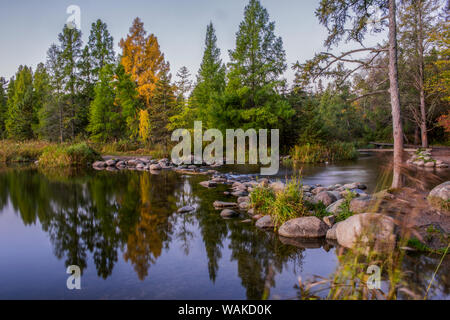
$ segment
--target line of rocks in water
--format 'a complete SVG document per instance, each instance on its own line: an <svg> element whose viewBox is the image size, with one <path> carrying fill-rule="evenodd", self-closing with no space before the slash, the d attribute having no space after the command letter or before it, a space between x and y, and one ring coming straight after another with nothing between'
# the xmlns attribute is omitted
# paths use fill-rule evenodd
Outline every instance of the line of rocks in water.
<svg viewBox="0 0 450 320"><path fill-rule="evenodd" d="M211 170L210 168L221 166L217 164L209 165L205 163L201 165L176 165L166 158L158 159L153 159L149 155L148 157L132 158L120 158L114 159L114 158L102 161L97 161L92 164L92 167L96 170L106 170L110 171L125 170L131 170L148 171L154 174L158 174L162 170L166 169L173 170L186 174L203 174L201 175L213 174L217 172L216 170Z"/></svg>
<svg viewBox="0 0 450 320"><path fill-rule="evenodd" d="M432 158L431 151L430 149L426 149L428 150L419 151L414 154L411 158L407 160L407 164L412 165L417 167L434 168L448 168L448 164L441 160L436 160Z"/></svg>
<svg viewBox="0 0 450 320"><path fill-rule="evenodd" d="M321 219L313 215L292 219L280 226L277 232L281 237L295 239L314 239L325 238L336 242L343 247L352 248L357 244L366 244L370 243L375 250L391 250L395 247L398 234L393 218L385 214L370 212L380 200L389 201L394 199L393 195L385 191L370 195L366 193L367 187L363 184L356 182L348 184L337 184L326 187L319 185L312 186L308 185L302 185L304 200L314 203L321 202L327 206L326 211L331 214ZM220 215L225 219L241 217L246 213L255 221L255 227L266 230L272 230L276 227L270 215L262 215L255 212L251 205L250 193L257 186L269 187L276 192L281 191L285 188L285 183L278 181L274 182L266 178L258 179L251 177L228 177L222 174L215 174L211 179L200 183L204 187L213 188L220 184L230 185L230 191L225 191L225 195L230 195L237 198L236 202L215 201L213 205L216 210L220 210ZM342 210L342 204L346 201L345 196L351 191L355 196L349 203L349 210L355 214L345 220L336 223L336 218ZM436 197L448 202L450 197L450 181L437 187L430 192L430 196ZM372 232L370 239L366 236L368 229ZM244 217L243 222L247 223L252 221Z"/></svg>

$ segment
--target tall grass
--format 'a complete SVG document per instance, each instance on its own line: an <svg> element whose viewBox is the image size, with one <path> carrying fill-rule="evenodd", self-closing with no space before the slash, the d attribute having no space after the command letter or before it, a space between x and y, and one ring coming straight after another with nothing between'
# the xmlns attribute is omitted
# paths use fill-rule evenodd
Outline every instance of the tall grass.
<svg viewBox="0 0 450 320"><path fill-rule="evenodd" d="M43 141L32 141L18 142L10 140L0 140L0 162L4 163L21 162L33 161L37 160L46 148L53 144Z"/></svg>
<svg viewBox="0 0 450 320"><path fill-rule="evenodd" d="M118 156L120 155L151 156L154 158L163 158L169 156L169 148L165 146L161 145L152 145L150 146L139 142L135 142L123 140L118 141L109 143L95 143L95 149L100 151L101 154L108 155L114 155Z"/></svg>
<svg viewBox="0 0 450 320"><path fill-rule="evenodd" d="M292 160L304 163L320 163L337 161L342 160L346 160L357 159L358 153L354 145L350 143L333 143L325 145L319 144L311 144L307 143L307 144L295 146L291 151Z"/></svg>
<svg viewBox="0 0 450 320"><path fill-rule="evenodd" d="M62 144L56 145L51 145L47 146L42 154L39 158L39 166L48 167L60 167L79 166L86 165L95 161L101 159L100 154L98 153L85 142L75 144L71 145Z"/></svg>

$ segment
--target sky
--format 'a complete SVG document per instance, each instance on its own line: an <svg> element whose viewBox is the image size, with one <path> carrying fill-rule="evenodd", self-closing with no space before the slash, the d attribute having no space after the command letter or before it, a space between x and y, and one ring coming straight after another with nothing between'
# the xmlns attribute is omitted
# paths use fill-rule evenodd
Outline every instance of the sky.
<svg viewBox="0 0 450 320"><path fill-rule="evenodd" d="M70 15L65 12L70 5L80 6L81 28L85 44L89 36L91 23L99 18L106 22L109 30L114 39L116 53L120 52L118 45L121 38L125 38L134 18L140 16L147 32L155 34L158 38L161 50L170 63L173 76L180 67L186 66L194 76L200 65L204 48L204 39L207 25L211 20L215 27L223 62L229 62L228 50L233 49L235 44L235 37L239 24L243 17L244 8L249 0L130 0L124 1L103 0L0 0L0 38L2 43L0 53L0 75L8 79L14 75L20 64L34 67L40 62L45 62L47 50L52 43L57 43L57 37ZM320 0L261 0L262 5L268 10L271 21L276 21L275 34L282 37L287 58L288 68L284 76L291 82L295 76L290 66L298 60L302 62L313 57L315 53L324 50L323 43L327 35L325 27L320 25L314 13ZM345 44L335 50L342 51L355 46L351 44ZM369 40L375 42L380 40L378 35Z"/></svg>

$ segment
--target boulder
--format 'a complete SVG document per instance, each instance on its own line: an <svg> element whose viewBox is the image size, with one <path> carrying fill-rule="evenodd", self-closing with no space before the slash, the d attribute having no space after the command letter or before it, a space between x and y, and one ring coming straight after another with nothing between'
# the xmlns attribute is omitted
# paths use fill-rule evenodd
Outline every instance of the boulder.
<svg viewBox="0 0 450 320"><path fill-rule="evenodd" d="M103 168L107 166L105 162L103 161L97 161L93 163L93 167L96 168Z"/></svg>
<svg viewBox="0 0 450 320"><path fill-rule="evenodd" d="M270 188L275 192L280 192L284 191L285 187L286 187L284 183L279 181L278 182L274 182L270 184Z"/></svg>
<svg viewBox="0 0 450 320"><path fill-rule="evenodd" d="M246 210L250 208L250 204L247 202L242 202L238 204L239 208L239 209L244 210Z"/></svg>
<svg viewBox="0 0 450 320"><path fill-rule="evenodd" d="M324 191L326 191L326 188L322 187L317 187L315 188L310 192L315 195L316 195Z"/></svg>
<svg viewBox="0 0 450 320"><path fill-rule="evenodd" d="M395 227L394 220L389 216L377 213L363 213L361 214L354 215L343 221L337 224L336 231L336 237L339 244L344 247L350 248L354 248L356 245L369 246L375 250L379 251L392 250L395 246L396 240L396 236L394 232Z"/></svg>
<svg viewBox="0 0 450 320"><path fill-rule="evenodd" d="M316 238L325 237L326 233L329 228L323 221L316 217L312 216L302 217L290 220L286 222L279 228L278 232L280 236L291 238Z"/></svg>
<svg viewBox="0 0 450 320"><path fill-rule="evenodd" d="M431 198L436 198L446 201L450 200L450 181L448 181L446 182L441 184L432 189L428 197Z"/></svg>
<svg viewBox="0 0 450 320"><path fill-rule="evenodd" d="M350 201L350 211L354 212L355 213L361 213L369 211L370 208L374 206L375 203L373 197L369 196L364 196L366 197L361 197L355 198Z"/></svg>
<svg viewBox="0 0 450 320"><path fill-rule="evenodd" d="M116 160L110 159L111 160L107 160L106 163L107 166L115 166L116 164Z"/></svg>
<svg viewBox="0 0 450 320"><path fill-rule="evenodd" d="M328 230L326 234L326 239L332 240L336 240L337 238L336 233L336 229L339 223L338 223L334 225L333 226L333 227Z"/></svg>
<svg viewBox="0 0 450 320"><path fill-rule="evenodd" d="M435 162L433 161L427 161L429 162L425 162L424 166L426 167L430 167L431 168L435 167Z"/></svg>
<svg viewBox="0 0 450 320"><path fill-rule="evenodd" d="M331 228L335 223L336 218L335 217L334 215L329 215L331 216L327 216L323 218L323 222Z"/></svg>
<svg viewBox="0 0 450 320"><path fill-rule="evenodd" d="M257 220L255 224L256 226L257 227L263 229L269 229L274 228L274 224L270 215L266 215Z"/></svg>
<svg viewBox="0 0 450 320"><path fill-rule="evenodd" d="M230 209L226 209L222 210L220 214L222 216L220 217L226 218L230 218L235 217L239 215L240 214L235 211Z"/></svg>
<svg viewBox="0 0 450 320"><path fill-rule="evenodd" d="M326 208L326 211L333 214L333 215L337 215L343 210L339 207L345 202L345 199L341 199L333 203Z"/></svg>
<svg viewBox="0 0 450 320"><path fill-rule="evenodd" d="M237 207L237 203L225 202L219 201L215 201L213 204L214 207L217 208L228 208Z"/></svg>
<svg viewBox="0 0 450 320"><path fill-rule="evenodd" d="M162 169L160 164L152 164L149 166L150 170L160 170Z"/></svg>
<svg viewBox="0 0 450 320"><path fill-rule="evenodd" d="M250 199L250 197L246 196L242 197L239 197L237 200L238 204L244 202L248 202L252 201Z"/></svg>
<svg viewBox="0 0 450 320"><path fill-rule="evenodd" d="M198 184L202 185L204 187L209 188L213 188L217 186L217 183L213 181L203 181Z"/></svg>
<svg viewBox="0 0 450 320"><path fill-rule="evenodd" d="M328 191L322 191L315 196L315 200L318 202L322 202L325 206L328 206L337 201L337 199L334 195L334 194Z"/></svg>
<svg viewBox="0 0 450 320"><path fill-rule="evenodd" d="M195 208L191 206L185 206L183 207L177 210L179 211L176 212L181 213L185 213L190 212L195 210Z"/></svg>

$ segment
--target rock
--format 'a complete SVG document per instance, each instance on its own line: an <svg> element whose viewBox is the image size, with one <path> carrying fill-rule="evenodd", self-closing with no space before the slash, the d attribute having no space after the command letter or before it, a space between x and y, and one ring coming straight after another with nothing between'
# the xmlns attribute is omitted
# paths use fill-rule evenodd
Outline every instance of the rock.
<svg viewBox="0 0 450 320"><path fill-rule="evenodd" d="M325 206L328 206L337 201L337 198L331 192L327 191L322 191L315 196L315 200L318 202L322 202Z"/></svg>
<svg viewBox="0 0 450 320"><path fill-rule="evenodd" d="M420 167L423 166L424 166L425 162L422 160L417 160L419 161L414 161L413 164Z"/></svg>
<svg viewBox="0 0 450 320"><path fill-rule="evenodd" d="M266 215L257 220L255 226L262 229L267 229L274 228L274 224L270 215Z"/></svg>
<svg viewBox="0 0 450 320"><path fill-rule="evenodd" d="M363 184L359 183L358 182L357 188L362 190L366 190L367 188L367 186Z"/></svg>
<svg viewBox="0 0 450 320"><path fill-rule="evenodd" d="M246 220L242 220L241 223L250 223L253 221L250 219L244 219Z"/></svg>
<svg viewBox="0 0 450 320"><path fill-rule="evenodd" d="M374 213L364 213L360 214L354 215L339 223L336 228L336 236L338 243L342 246L349 248L353 248L357 245L369 246L378 251L391 250L395 247L396 237L394 231L394 220L390 217L382 214Z"/></svg>
<svg viewBox="0 0 450 320"><path fill-rule="evenodd" d="M138 161L135 159L131 159L127 161L127 166L134 167L138 164Z"/></svg>
<svg viewBox="0 0 450 320"><path fill-rule="evenodd" d="M279 181L278 182L274 182L269 185L270 188L275 192L280 192L284 191L285 187L286 187L284 183Z"/></svg>
<svg viewBox="0 0 450 320"><path fill-rule="evenodd" d="M326 211L332 213L333 215L337 215L343 210L339 207L345 202L345 199L341 199L333 203L326 208Z"/></svg>
<svg viewBox="0 0 450 320"><path fill-rule="evenodd" d="M326 188L322 187L316 187L318 188L314 188L311 192L312 194L316 195L324 191L326 191Z"/></svg>
<svg viewBox="0 0 450 320"><path fill-rule="evenodd" d="M350 211L354 212L355 213L361 213L365 212L370 211L369 209L375 205L374 200L371 196L367 196L365 197L361 197L352 199L350 202Z"/></svg>
<svg viewBox="0 0 450 320"><path fill-rule="evenodd" d="M250 200L251 202L250 197L246 196L242 197L239 197L237 200L237 202L238 204L244 202L250 202Z"/></svg>
<svg viewBox="0 0 450 320"><path fill-rule="evenodd" d="M358 187L358 183L349 183L351 184L346 184L342 187L345 189L357 189Z"/></svg>
<svg viewBox="0 0 450 320"><path fill-rule="evenodd" d="M230 194L236 197L243 197L248 196L249 193L248 192L243 190L241 190L233 192Z"/></svg>
<svg viewBox="0 0 450 320"><path fill-rule="evenodd" d="M119 161L116 163L116 167L122 167L126 166L126 165L125 161Z"/></svg>
<svg viewBox="0 0 450 320"><path fill-rule="evenodd" d="M250 215L254 215L254 208L250 208L252 209L249 209L247 213Z"/></svg>
<svg viewBox="0 0 450 320"><path fill-rule="evenodd" d="M296 237L305 238L316 238L325 237L328 227L323 221L318 218L313 216L307 217L302 217L290 220L286 222L279 228L278 232L280 236L291 238L298 238Z"/></svg>
<svg viewBox="0 0 450 320"><path fill-rule="evenodd" d="M141 170L142 170L146 167L145 166L143 163L139 163L136 165L136 169Z"/></svg>
<svg viewBox="0 0 450 320"><path fill-rule="evenodd" d="M247 202L242 202L238 204L240 209L243 210L247 210L250 206L251 205Z"/></svg>
<svg viewBox="0 0 450 320"><path fill-rule="evenodd" d="M215 201L213 204L214 207L217 208L228 208L237 207L237 203L225 202L219 201Z"/></svg>
<svg viewBox="0 0 450 320"><path fill-rule="evenodd" d="M160 170L162 169L160 164L152 164L149 166L150 170Z"/></svg>
<svg viewBox="0 0 450 320"><path fill-rule="evenodd" d="M103 168L107 166L105 162L101 161L97 161L93 163L93 167L96 168Z"/></svg>
<svg viewBox="0 0 450 320"><path fill-rule="evenodd" d="M336 229L339 223L338 223L334 225L333 226L333 227L328 230L326 234L326 239L331 240L337 240L336 231Z"/></svg>
<svg viewBox="0 0 450 320"><path fill-rule="evenodd" d="M159 170L151 170L150 168L149 172L153 175L158 175L162 172Z"/></svg>
<svg viewBox="0 0 450 320"><path fill-rule="evenodd" d="M312 188L310 185L303 185L302 188L304 192L311 192Z"/></svg>
<svg viewBox="0 0 450 320"><path fill-rule="evenodd" d="M108 160L105 162L107 166L115 166L116 164L116 160L111 159L109 160Z"/></svg>
<svg viewBox="0 0 450 320"><path fill-rule="evenodd" d="M333 215L329 215L331 216L327 216L323 218L323 222L331 228L335 223L335 216Z"/></svg>
<svg viewBox="0 0 450 320"><path fill-rule="evenodd" d="M195 210L195 208L191 206L185 206L179 209L178 210L177 212L179 213L183 213L190 212Z"/></svg>
<svg viewBox="0 0 450 320"><path fill-rule="evenodd" d="M150 163L150 159L148 158L140 158L138 159L141 163L142 162L146 164Z"/></svg>
<svg viewBox="0 0 450 320"><path fill-rule="evenodd" d="M269 180L267 178L263 178L258 180L258 185L262 187L267 187L269 183Z"/></svg>
<svg viewBox="0 0 450 320"><path fill-rule="evenodd" d="M204 187L209 188L213 188L217 186L217 183L213 181L203 181L198 184L202 185Z"/></svg>
<svg viewBox="0 0 450 320"><path fill-rule="evenodd" d="M428 196L428 200L432 206L437 207L435 208L442 209L443 207L446 202L448 207L448 203L450 200L450 181L447 181L437 186L431 190Z"/></svg>
<svg viewBox="0 0 450 320"><path fill-rule="evenodd" d="M240 214L235 211L230 209L226 209L222 210L220 214L222 216L220 217L228 218L235 217L239 215Z"/></svg>
<svg viewBox="0 0 450 320"><path fill-rule="evenodd" d="M429 162L425 162L424 166L427 167L431 167L429 168L435 167L435 162L433 161L427 161Z"/></svg>
<svg viewBox="0 0 450 320"><path fill-rule="evenodd" d="M339 191L328 191L336 197L336 200L338 200L342 199L342 195L341 194Z"/></svg>
<svg viewBox="0 0 450 320"><path fill-rule="evenodd" d="M211 180L212 181L218 183L224 183L228 180L225 178L220 177L216 177Z"/></svg>

